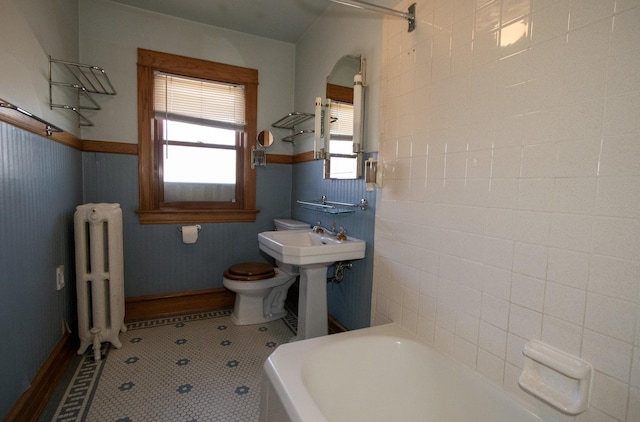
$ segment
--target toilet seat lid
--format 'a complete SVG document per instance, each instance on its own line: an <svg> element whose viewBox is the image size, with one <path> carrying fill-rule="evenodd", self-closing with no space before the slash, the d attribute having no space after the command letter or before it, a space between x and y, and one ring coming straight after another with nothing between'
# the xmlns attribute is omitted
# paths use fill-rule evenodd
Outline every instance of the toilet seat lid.
<svg viewBox="0 0 640 422"><path fill-rule="evenodd" d="M231 265L225 272L224 276L229 279L243 281L250 281L266 279L274 277L276 275L275 268L268 264L259 262L248 262Z"/></svg>

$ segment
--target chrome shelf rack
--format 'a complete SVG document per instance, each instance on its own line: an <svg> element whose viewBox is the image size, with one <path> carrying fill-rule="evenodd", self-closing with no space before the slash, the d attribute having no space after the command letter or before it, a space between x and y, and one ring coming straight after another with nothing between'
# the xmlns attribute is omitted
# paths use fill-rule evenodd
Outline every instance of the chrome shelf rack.
<svg viewBox="0 0 640 422"><path fill-rule="evenodd" d="M116 95L116 91L104 69L96 66L60 60L54 59L49 56L49 104L51 109L55 108L59 108L71 111L77 114L80 126L93 126L93 122L83 114L82 110L101 110L100 106L92 96L93 94L106 95ZM78 106L55 103L53 97L53 86L59 86L76 90L78 94ZM63 81L55 79L53 75L53 68L58 66L68 80ZM82 102L82 98L87 99Z"/></svg>
<svg viewBox="0 0 640 422"><path fill-rule="evenodd" d="M304 208L327 213L334 214L353 213L358 208L365 211L368 207L368 203L367 199L361 199L359 203L349 203L330 201L324 196L319 200L313 200L305 201L297 200L298 205Z"/></svg>
<svg viewBox="0 0 640 422"><path fill-rule="evenodd" d="M282 141L294 143L295 142L295 138L301 135L310 133L314 133L314 129L308 129L296 131L295 126L315 117L312 113L297 112L293 112L284 117L272 124L272 127L288 129L292 131L292 134L288 136L282 138Z"/></svg>

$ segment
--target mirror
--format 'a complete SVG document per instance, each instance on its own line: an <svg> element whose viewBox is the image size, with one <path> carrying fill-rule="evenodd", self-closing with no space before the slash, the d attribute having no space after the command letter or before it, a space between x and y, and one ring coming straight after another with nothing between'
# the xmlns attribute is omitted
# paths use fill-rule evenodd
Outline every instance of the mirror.
<svg viewBox="0 0 640 422"><path fill-rule="evenodd" d="M253 169L259 166L266 166L266 155L265 150L260 148L258 149L252 146L251 157L251 168ZM273 142L274 138L272 133L268 130L262 130L257 137L257 142L261 147L265 148L270 146Z"/></svg>
<svg viewBox="0 0 640 422"><path fill-rule="evenodd" d="M257 141L260 146L265 147L269 147L273 142L274 138L272 133L268 130L263 130L258 134Z"/></svg>
<svg viewBox="0 0 640 422"><path fill-rule="evenodd" d="M337 62L327 79L326 88L326 97L330 102L330 134L329 145L324 144L329 156L325 161L324 177L334 179L353 179L362 177L362 148L361 144L362 124L362 84L354 90L354 76L363 73L363 61L360 56L346 55ZM354 91L360 94L360 101L354 97Z"/></svg>

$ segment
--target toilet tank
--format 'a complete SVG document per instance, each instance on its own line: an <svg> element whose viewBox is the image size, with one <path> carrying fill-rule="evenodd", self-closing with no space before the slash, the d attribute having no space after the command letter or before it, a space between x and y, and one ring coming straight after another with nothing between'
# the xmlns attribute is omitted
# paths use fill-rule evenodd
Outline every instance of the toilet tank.
<svg viewBox="0 0 640 422"><path fill-rule="evenodd" d="M274 219L276 230L291 230L310 229L310 224L306 223L296 220L290 219Z"/></svg>

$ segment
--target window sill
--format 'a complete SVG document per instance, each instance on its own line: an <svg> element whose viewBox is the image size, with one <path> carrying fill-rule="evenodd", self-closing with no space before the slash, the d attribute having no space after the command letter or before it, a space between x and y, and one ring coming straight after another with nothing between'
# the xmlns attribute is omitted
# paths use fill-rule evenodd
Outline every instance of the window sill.
<svg viewBox="0 0 640 422"><path fill-rule="evenodd" d="M241 210L231 209L227 210L219 209L218 210L202 209L180 210L173 209L169 210L136 210L140 224L174 224L217 223L250 222L255 222L257 213L260 211L256 209L246 210Z"/></svg>

